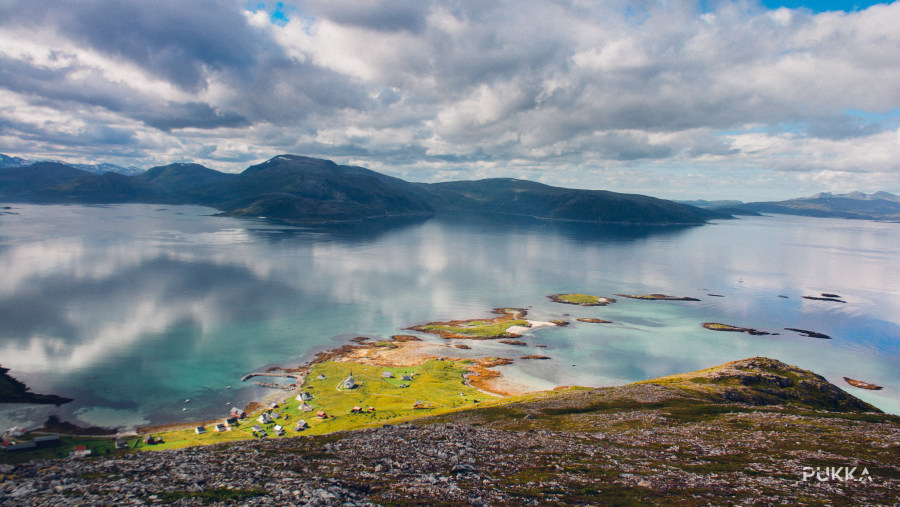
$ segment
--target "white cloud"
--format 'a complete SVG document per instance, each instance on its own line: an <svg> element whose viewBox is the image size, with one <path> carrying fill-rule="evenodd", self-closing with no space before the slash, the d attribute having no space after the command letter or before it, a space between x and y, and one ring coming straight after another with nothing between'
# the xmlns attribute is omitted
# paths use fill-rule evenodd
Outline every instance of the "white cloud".
<svg viewBox="0 0 900 507"><path fill-rule="evenodd" d="M527 174L549 183L632 190L636 181L656 178L660 164L681 168L717 163L722 171L755 169L760 175L780 171L779 182L828 171L875 175L866 180L900 192L896 112L900 106L900 4L876 5L861 11L822 13L782 8L770 12L751 2L719 3L706 14L692 1L572 4L531 1L478 3L400 2L352 5L310 0L298 5L287 24L272 24L268 13L243 11L234 3L222 2L223 14L213 17L171 0L162 10L138 7L144 20L133 30L104 30L122 7L96 0L78 6L56 1L39 12L27 3L8 2L0 13L0 57L4 58L0 94L18 106L1 108L0 148L21 156L57 151L80 158L107 156L114 150L91 147L98 126L118 128L131 145L124 155L145 166L190 159L221 169L236 171L255 161L286 151L347 161L417 180ZM586 167L625 167L618 180L589 174ZM710 180L696 190L711 198L726 179Z"/></svg>

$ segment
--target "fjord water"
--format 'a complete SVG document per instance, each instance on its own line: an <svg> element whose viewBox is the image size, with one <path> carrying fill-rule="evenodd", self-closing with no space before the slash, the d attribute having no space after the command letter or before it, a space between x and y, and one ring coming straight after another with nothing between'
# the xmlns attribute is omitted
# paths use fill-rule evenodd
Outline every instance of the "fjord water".
<svg viewBox="0 0 900 507"><path fill-rule="evenodd" d="M346 343L352 336L387 337L422 322L486 317L494 307L524 307L535 320L563 319L572 323L567 327L534 329L525 335L526 347L479 341L468 351L454 350L455 355L511 357L542 353L553 359L542 361L519 360L500 369L510 381L542 388L564 385L614 385L703 368L760 354L815 371L842 388L890 413L900 413L900 269L900 224L779 216L717 221L700 227L622 227L461 215L388 222L367 222L332 228L306 228L212 216L216 211L202 206L112 205L108 206L14 205L0 214L0 364L37 392L75 398L63 407L0 404L0 424L36 425L52 413L79 424L123 427L216 418L272 391L239 380L243 375L272 366L299 366L315 352ZM661 293L699 298L698 302L619 300L607 307L581 307L550 302L545 296L564 291L601 295ZM769 336L709 331L700 326L707 320L781 333ZM846 385L843 375L885 386L882 391L865 391ZM830 340L803 337L785 327L813 330L834 337ZM803 299L824 293L837 293L846 303ZM579 316L612 320L613 324L581 323Z"/></svg>

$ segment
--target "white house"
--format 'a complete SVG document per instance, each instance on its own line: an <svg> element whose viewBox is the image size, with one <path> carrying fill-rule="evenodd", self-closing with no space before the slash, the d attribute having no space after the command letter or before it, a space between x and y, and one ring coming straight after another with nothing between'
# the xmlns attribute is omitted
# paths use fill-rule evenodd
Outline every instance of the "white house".
<svg viewBox="0 0 900 507"><path fill-rule="evenodd" d="M347 379L346 378L343 382L343 387L346 389L352 389L356 387L356 382L352 372L351 372Z"/></svg>

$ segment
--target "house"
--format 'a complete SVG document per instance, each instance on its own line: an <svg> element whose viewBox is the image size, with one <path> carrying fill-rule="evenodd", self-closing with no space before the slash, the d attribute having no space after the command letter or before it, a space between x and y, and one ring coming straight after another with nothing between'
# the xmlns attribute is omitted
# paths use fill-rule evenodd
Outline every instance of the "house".
<svg viewBox="0 0 900 507"><path fill-rule="evenodd" d="M343 387L346 389L354 389L357 385L354 377L352 373L352 371L346 380L343 381Z"/></svg>
<svg viewBox="0 0 900 507"><path fill-rule="evenodd" d="M295 426L293 431L301 431L309 428L308 422L307 424L305 420L299 420Z"/></svg>
<svg viewBox="0 0 900 507"><path fill-rule="evenodd" d="M303 411L307 411L308 412L313 410L313 407L305 401L300 404L299 409Z"/></svg>
<svg viewBox="0 0 900 507"><path fill-rule="evenodd" d="M160 437L156 437L149 435L147 435L144 439L144 443L148 445L154 445L160 443L162 443L162 438Z"/></svg>
<svg viewBox="0 0 900 507"><path fill-rule="evenodd" d="M354 406L351 410L352 413L360 413L362 412L362 408L358 406Z"/></svg>
<svg viewBox="0 0 900 507"><path fill-rule="evenodd" d="M273 409L279 408L279 405L277 403L273 402L270 405L270 409L275 410Z"/></svg>
<svg viewBox="0 0 900 507"><path fill-rule="evenodd" d="M244 418L246 417L246 413L242 410L236 407L232 407L231 411L231 415L240 419Z"/></svg>
<svg viewBox="0 0 900 507"><path fill-rule="evenodd" d="M286 433L285 432L284 428L280 425L275 425L273 429L275 432L277 436L282 436Z"/></svg>
<svg viewBox="0 0 900 507"><path fill-rule="evenodd" d="M51 435L41 436L34 438L33 442L39 447L47 447L57 445L61 443L60 438L58 434Z"/></svg>
<svg viewBox="0 0 900 507"><path fill-rule="evenodd" d="M412 374L405 374L401 376L401 380L408 381L412 381L413 379L413 378Z"/></svg>
<svg viewBox="0 0 900 507"><path fill-rule="evenodd" d="M421 401L418 400L414 402L413 409L423 409L425 408L425 404Z"/></svg>
<svg viewBox="0 0 900 507"><path fill-rule="evenodd" d="M9 451L18 451L36 448L36 444L32 441L31 442L17 443L13 443L5 447L4 450Z"/></svg>
<svg viewBox="0 0 900 507"><path fill-rule="evenodd" d="M316 413L316 417L322 419L327 419L328 417L328 415L323 411L319 411Z"/></svg>
<svg viewBox="0 0 900 507"><path fill-rule="evenodd" d="M394 376L392 372L388 371L383 371L382 373L382 377L385 378L394 378Z"/></svg>
<svg viewBox="0 0 900 507"><path fill-rule="evenodd" d="M257 421L261 424L267 424L272 422L272 420L269 412L263 412L257 419Z"/></svg>
<svg viewBox="0 0 900 507"><path fill-rule="evenodd" d="M89 456L91 455L91 450L87 449L85 445L76 445L70 453L70 457L77 458Z"/></svg>
<svg viewBox="0 0 900 507"><path fill-rule="evenodd" d="M264 432L264 429L262 427L258 425L254 425L251 430L255 433L259 433Z"/></svg>
<svg viewBox="0 0 900 507"><path fill-rule="evenodd" d="M205 434L206 432L206 428L202 426L199 426L194 428L195 433L199 435L201 434Z"/></svg>
<svg viewBox="0 0 900 507"><path fill-rule="evenodd" d="M224 424L220 423L215 425L215 430L218 432L223 432L228 431L228 427Z"/></svg>
<svg viewBox="0 0 900 507"><path fill-rule="evenodd" d="M299 393L296 398L297 401L308 401L313 399L313 396L308 392L304 391Z"/></svg>
<svg viewBox="0 0 900 507"><path fill-rule="evenodd" d="M326 380L327 377L323 374L319 374L317 378L319 380Z"/></svg>
<svg viewBox="0 0 900 507"><path fill-rule="evenodd" d="M128 448L128 442L122 439L116 439L114 444L116 449L124 449Z"/></svg>
<svg viewBox="0 0 900 507"><path fill-rule="evenodd" d="M238 425L238 418L236 417L232 417L225 420L225 425L229 427Z"/></svg>

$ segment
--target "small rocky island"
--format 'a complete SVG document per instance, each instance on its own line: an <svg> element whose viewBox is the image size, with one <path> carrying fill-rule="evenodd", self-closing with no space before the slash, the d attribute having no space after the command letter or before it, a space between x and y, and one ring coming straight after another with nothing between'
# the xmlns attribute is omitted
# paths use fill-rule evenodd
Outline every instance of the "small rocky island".
<svg viewBox="0 0 900 507"><path fill-rule="evenodd" d="M746 333L752 335L776 335L779 333L773 333L765 331L761 331L756 329L736 326L732 325L712 322L706 322L702 324L702 327L710 330L717 331L733 332Z"/></svg>
<svg viewBox="0 0 900 507"><path fill-rule="evenodd" d="M613 298L603 297L592 295L576 293L569 293L565 294L555 294L547 296L551 301L558 303L585 306L606 306L617 301Z"/></svg>
<svg viewBox="0 0 900 507"><path fill-rule="evenodd" d="M629 294L615 294L618 296L632 299L662 301L700 301L700 299L689 297L681 297L662 294L647 294L643 295Z"/></svg>

